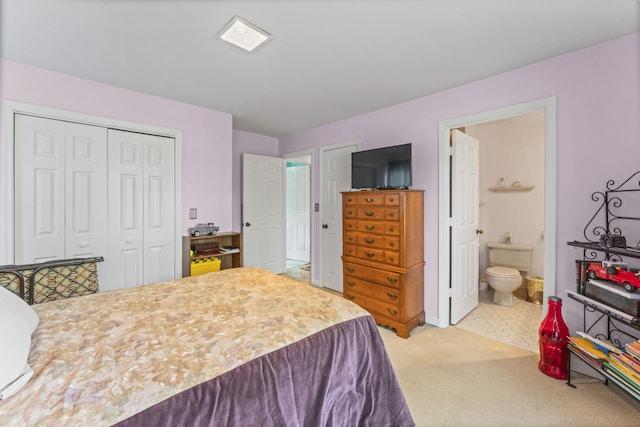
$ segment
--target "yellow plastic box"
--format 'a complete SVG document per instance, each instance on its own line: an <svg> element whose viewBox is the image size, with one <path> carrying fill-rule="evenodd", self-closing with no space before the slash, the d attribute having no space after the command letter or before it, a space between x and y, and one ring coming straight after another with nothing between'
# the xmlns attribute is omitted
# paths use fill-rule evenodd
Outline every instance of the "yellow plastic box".
<svg viewBox="0 0 640 427"><path fill-rule="evenodd" d="M219 258L213 257L208 257L206 258L202 258L195 260L191 261L190 270L191 276L201 275L207 273L216 271L220 271L221 261Z"/></svg>

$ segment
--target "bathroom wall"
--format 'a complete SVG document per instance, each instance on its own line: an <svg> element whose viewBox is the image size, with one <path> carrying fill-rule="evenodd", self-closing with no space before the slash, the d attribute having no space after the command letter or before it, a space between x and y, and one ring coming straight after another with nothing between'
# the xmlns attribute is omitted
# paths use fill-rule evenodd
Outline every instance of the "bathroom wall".
<svg viewBox="0 0 640 427"><path fill-rule="evenodd" d="M480 141L480 175L479 179L480 227L483 231L480 240L480 258L481 276L489 261L486 246L487 242L505 242L505 232L512 233L512 243L534 245L532 268L530 274L543 277L544 267L544 112L540 112L511 118L469 126L464 131ZM504 178L506 187L513 187L513 183L517 181L522 187L533 187L532 191L520 192L492 192L490 188L500 186L500 177Z"/></svg>

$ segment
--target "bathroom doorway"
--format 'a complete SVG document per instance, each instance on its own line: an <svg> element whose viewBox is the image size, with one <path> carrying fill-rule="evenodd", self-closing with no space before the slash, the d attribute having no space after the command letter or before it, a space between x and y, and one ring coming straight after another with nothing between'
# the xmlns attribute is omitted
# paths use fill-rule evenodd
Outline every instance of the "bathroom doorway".
<svg viewBox="0 0 640 427"><path fill-rule="evenodd" d="M286 162L285 186L286 190L286 267L287 274L305 282L311 283L311 243L312 217L311 174L312 152L301 152L283 156Z"/></svg>
<svg viewBox="0 0 640 427"><path fill-rule="evenodd" d="M463 131L471 137L479 141L479 227L483 232L479 236L478 276L480 280L477 308L455 325L465 330L532 351L537 351L537 329L542 318L542 291L541 286L544 270L544 111L537 111L516 116L466 126ZM494 291L484 278L486 268L490 266L488 245L492 242L533 247L530 269L521 269L522 285L513 292L515 304L512 308L496 304L493 299Z"/></svg>
<svg viewBox="0 0 640 427"><path fill-rule="evenodd" d="M456 294L455 283L451 283L449 268L452 256L450 239L451 229L456 223L451 217L449 210L451 198L450 188L451 180L451 171L449 141L448 137L450 130L462 127L467 128L489 122L493 122L532 113L538 112L542 115L544 123L544 150L543 157L544 181L541 185L543 189L543 216L544 230L537 230L535 234L542 239L542 260L544 280L544 294L552 295L555 290L555 98L548 98L540 100L440 122L439 127L440 154L439 223L439 244L440 248L439 267L439 305L438 326L445 327L450 324L450 303ZM508 184L525 185L524 178L513 177ZM495 185L501 185L498 175ZM509 230L504 230L499 233L504 233Z"/></svg>

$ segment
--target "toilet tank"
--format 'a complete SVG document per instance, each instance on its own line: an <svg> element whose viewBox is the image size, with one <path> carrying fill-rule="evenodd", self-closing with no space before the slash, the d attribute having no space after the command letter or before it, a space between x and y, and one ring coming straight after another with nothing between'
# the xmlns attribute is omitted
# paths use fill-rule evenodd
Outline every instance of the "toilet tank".
<svg viewBox="0 0 640 427"><path fill-rule="evenodd" d="M489 251L489 260L490 266L501 266L514 268L522 272L527 272L531 269L533 246L531 245L517 244L508 244L495 242L487 244Z"/></svg>

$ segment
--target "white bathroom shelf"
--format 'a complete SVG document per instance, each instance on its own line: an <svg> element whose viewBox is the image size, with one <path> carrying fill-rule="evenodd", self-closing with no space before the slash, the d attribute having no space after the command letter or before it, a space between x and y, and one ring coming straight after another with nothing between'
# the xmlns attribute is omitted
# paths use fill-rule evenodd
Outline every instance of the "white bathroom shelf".
<svg viewBox="0 0 640 427"><path fill-rule="evenodd" d="M515 187L511 186L513 187L490 187L489 190L493 192L528 192L535 188L533 187L535 186L523 186Z"/></svg>

